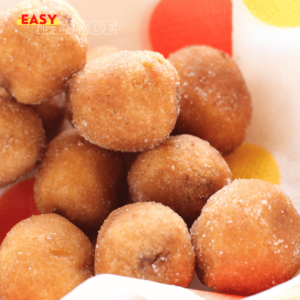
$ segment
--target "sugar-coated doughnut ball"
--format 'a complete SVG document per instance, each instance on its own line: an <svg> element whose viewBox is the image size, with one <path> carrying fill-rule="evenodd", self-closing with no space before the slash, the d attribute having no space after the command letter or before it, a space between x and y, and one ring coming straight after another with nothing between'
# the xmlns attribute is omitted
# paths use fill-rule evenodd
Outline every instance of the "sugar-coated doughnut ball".
<svg viewBox="0 0 300 300"><path fill-rule="evenodd" d="M113 46L106 45L102 45L88 50L87 55L87 62L89 63L94 60L105 55L114 53L122 51L120 48Z"/></svg>
<svg viewBox="0 0 300 300"><path fill-rule="evenodd" d="M192 240L196 255L196 270L199 278L202 282L218 291L231 294L250 295L263 291L290 279L300 267L300 218L290 199L282 192L278 186L258 179L236 180L231 184L225 187L210 198L204 207L200 216L194 224L191 231L192 235Z"/></svg>
<svg viewBox="0 0 300 300"><path fill-rule="evenodd" d="M65 217L83 230L98 230L111 211L117 208L121 205L123 198L125 203L126 195L126 166L122 154L100 148L88 142L73 129L63 132L53 140L50 143L44 158L38 170L34 187L34 197L38 210L42 213L57 213Z"/></svg>
<svg viewBox="0 0 300 300"><path fill-rule="evenodd" d="M76 11L66 2L62 0L49 0L45 1L35 0L26 0L21 2L6 12L0 15L0 28L1 32L0 51L0 77L2 84L7 90L18 102L26 104L37 104L62 92L69 77L83 68L86 60L87 46L87 33L85 24ZM35 20L33 15L39 20L41 14L51 15L52 16L57 15L56 19L60 21L58 26L21 26L17 25L17 19L21 18L22 14L28 15L28 23ZM46 18L50 20L47 16L43 16Z"/></svg>
<svg viewBox="0 0 300 300"><path fill-rule="evenodd" d="M123 51L101 57L86 66L83 71L78 73L71 79L68 93L73 114L73 123L80 134L92 143L101 147L117 151L132 152L137 152L152 148L165 140L169 135L175 125L179 107L176 93L176 89L179 82L178 75L174 67L161 54L148 51Z"/></svg>
<svg viewBox="0 0 300 300"><path fill-rule="evenodd" d="M93 275L93 249L89 240L80 229L64 218L54 214L45 214L47 215L34 216L19 223L8 233L0 248L0 296L2 300L58 300L68 293L84 281Z"/></svg>
<svg viewBox="0 0 300 300"><path fill-rule="evenodd" d="M241 73L235 62L225 53L216 49L206 46L192 46L181 49L170 55L169 59L178 72L180 79L180 85L179 89L180 99L180 113L175 130L176 133L186 133L194 135L206 140L223 154L228 154L243 142L250 123L252 110L250 94L249 93Z"/></svg>
<svg viewBox="0 0 300 300"><path fill-rule="evenodd" d="M58 134L61 129L62 124L65 116L65 111L64 94L60 94L55 96L50 99L45 101L40 104L36 105L32 105L32 108L37 112L40 117L47 136L48 142L52 139Z"/></svg>
<svg viewBox="0 0 300 300"><path fill-rule="evenodd" d="M113 274L148 280L185 287L188 287L193 277L195 263L194 252L190 240L190 236L186 225L182 219L174 212L170 209L158 203L136 203L127 205L112 212L103 225L98 236L95 253L95 274Z"/></svg>
<svg viewBox="0 0 300 300"><path fill-rule="evenodd" d="M139 156L132 166L128 176L129 189L133 202L159 202L171 208L181 216L187 223L190 226L200 214L202 208L210 196L226 185L231 182L231 173L227 164L217 150L212 147L205 141L190 135L171 136L168 140L156 148L141 154Z"/></svg>
<svg viewBox="0 0 300 300"><path fill-rule="evenodd" d="M25 175L34 168L41 157L46 143L45 133L40 119L32 108L17 103L0 97L0 187L6 186L10 183Z"/></svg>

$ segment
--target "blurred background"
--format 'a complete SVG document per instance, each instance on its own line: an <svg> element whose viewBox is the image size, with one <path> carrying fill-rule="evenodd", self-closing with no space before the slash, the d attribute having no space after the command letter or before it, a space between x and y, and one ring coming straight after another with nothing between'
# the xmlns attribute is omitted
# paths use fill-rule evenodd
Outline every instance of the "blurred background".
<svg viewBox="0 0 300 300"><path fill-rule="evenodd" d="M128 50L145 49L150 49L150 41L147 32L151 14L159 0L84 0L70 0L68 1L79 13L83 20L90 22L96 20L104 21L109 20L116 20L116 35L97 35L89 34L89 45L92 47L105 44L117 46ZM19 0L0 0L0 12L5 11L19 2Z"/></svg>
<svg viewBox="0 0 300 300"><path fill-rule="evenodd" d="M199 44L209 45L222 50L233 56L243 74L251 93L253 105L253 114L252 123L246 141L247 147L241 146L242 151L231 159L238 167L236 178L259 178L278 184L289 196L300 213L300 120L299 116L300 102L300 0L137 0L68 0L88 24L94 21L115 21L116 33L110 35L89 33L89 48L101 45L112 45L129 50L155 50L166 56L184 46ZM19 0L0 0L0 12L4 11L16 4ZM196 278L190 288L202 288Z"/></svg>

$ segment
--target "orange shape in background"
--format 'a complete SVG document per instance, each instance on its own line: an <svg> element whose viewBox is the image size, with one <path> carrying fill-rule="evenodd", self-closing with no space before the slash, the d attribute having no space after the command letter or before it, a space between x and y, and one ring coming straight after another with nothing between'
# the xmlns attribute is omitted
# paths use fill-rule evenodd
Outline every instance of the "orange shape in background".
<svg viewBox="0 0 300 300"><path fill-rule="evenodd" d="M36 207L34 200L33 193L34 178L30 178L32 179L25 180L14 186L4 193L0 198L0 244L1 244L6 235L14 225L15 226L19 222L33 215L38 215L40 214Z"/></svg>
<svg viewBox="0 0 300 300"><path fill-rule="evenodd" d="M224 157L230 168L232 173L232 179L259 179L267 181L271 183L279 185L280 183L280 170L278 165L274 157L265 149L255 145L245 143L240 146L231 154Z"/></svg>
<svg viewBox="0 0 300 300"><path fill-rule="evenodd" d="M151 17L150 24L150 37L152 44L153 50L162 53L166 58L171 53L185 46L201 44L202 45L208 45L219 49L231 55L232 53L232 4L230 0L162 0L156 7Z"/></svg>

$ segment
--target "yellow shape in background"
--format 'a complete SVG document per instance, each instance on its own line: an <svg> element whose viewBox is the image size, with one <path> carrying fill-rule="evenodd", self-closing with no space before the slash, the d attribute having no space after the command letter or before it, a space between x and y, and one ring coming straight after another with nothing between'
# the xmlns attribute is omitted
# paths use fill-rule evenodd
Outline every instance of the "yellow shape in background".
<svg viewBox="0 0 300 300"><path fill-rule="evenodd" d="M300 27L300 0L244 0L245 4L253 15L265 23L273 26L280 27Z"/></svg>
<svg viewBox="0 0 300 300"><path fill-rule="evenodd" d="M243 144L236 149L233 153L224 157L228 164L232 172L233 179L251 179L251 178L264 180L274 184L280 185L280 171L278 166L273 156L269 152L262 148L255 145L249 144Z"/></svg>

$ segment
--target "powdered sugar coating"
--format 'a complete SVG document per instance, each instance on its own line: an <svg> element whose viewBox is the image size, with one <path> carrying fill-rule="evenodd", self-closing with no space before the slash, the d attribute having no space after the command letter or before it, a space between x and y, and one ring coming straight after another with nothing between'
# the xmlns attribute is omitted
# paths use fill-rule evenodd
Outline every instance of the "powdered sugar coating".
<svg viewBox="0 0 300 300"><path fill-rule="evenodd" d="M60 299L84 281L93 275L93 248L88 238L74 225L63 217L52 214L34 216L19 223L9 232L0 247L0 296L2 300L23 300L27 299L36 300L56 300Z"/></svg>
<svg viewBox="0 0 300 300"><path fill-rule="evenodd" d="M290 199L276 185L257 179L237 180L222 189L210 198L204 207L200 216L194 224L191 231L193 243L196 255L196 271L201 281L207 285L219 291L230 294L249 295L257 293L290 279L300 267L300 218Z"/></svg>
<svg viewBox="0 0 300 300"><path fill-rule="evenodd" d="M190 135L180 135L170 137L167 141L154 149L141 154L139 156L134 163L128 175L128 181L131 197L134 202L146 202L150 201L159 202L170 207L176 212L191 226L200 213L203 206L206 202L208 198L224 186L231 182L231 173L227 164L217 150L212 147L205 141Z"/></svg>
<svg viewBox="0 0 300 300"><path fill-rule="evenodd" d="M216 49L206 46L189 46L181 49L170 55L169 59L178 72L180 79L180 85L179 89L181 110L175 130L179 134L186 133L194 135L206 140L223 154L228 154L241 144L244 139L251 120L251 99L244 80L240 71L234 61L226 54Z"/></svg>
<svg viewBox="0 0 300 300"><path fill-rule="evenodd" d="M11 183L30 172L36 165L39 160L40 160L45 147L46 139L44 130L40 119L36 113L31 108L7 99L0 98L0 188Z"/></svg>
<svg viewBox="0 0 300 300"><path fill-rule="evenodd" d="M100 148L88 142L74 130L65 131L58 136L50 143L44 158L38 170L34 187L34 196L37 207L41 213L49 213L53 212L62 215L82 229L89 230L98 231L103 222L112 211L120 206L125 200L127 195L126 188L126 168L124 159L122 154Z"/></svg>
<svg viewBox="0 0 300 300"><path fill-rule="evenodd" d="M169 135L174 127L177 119L179 108L176 92L176 88L179 83L178 74L172 65L160 54L148 51L122 51L117 53L106 55L93 61L85 67L83 71L77 74L71 79L69 89L69 96L73 117L73 123L81 135L91 142L101 147L117 151L130 152L136 152L150 149L164 141Z"/></svg>
<svg viewBox="0 0 300 300"><path fill-rule="evenodd" d="M26 104L36 104L52 97L60 92L62 92L69 77L83 68L85 64L87 48L87 34L85 24L76 11L66 2L62 0L27 0L21 2L6 12L0 15L0 50L1 54L0 59L0 85L3 85L9 93L15 97L18 102ZM40 14L57 14L57 19L60 21L58 26L39 26L34 25L28 26L17 26L17 20L23 14L27 14L30 19L34 13L39 18ZM55 29L55 33L51 32Z"/></svg>
<svg viewBox="0 0 300 300"><path fill-rule="evenodd" d="M190 236L186 225L182 219L169 208L157 203L135 203L123 207L114 211L105 221L99 233L95 253L95 274L113 274L148 280L185 287L188 287L193 277L195 261L193 249L190 240Z"/></svg>

